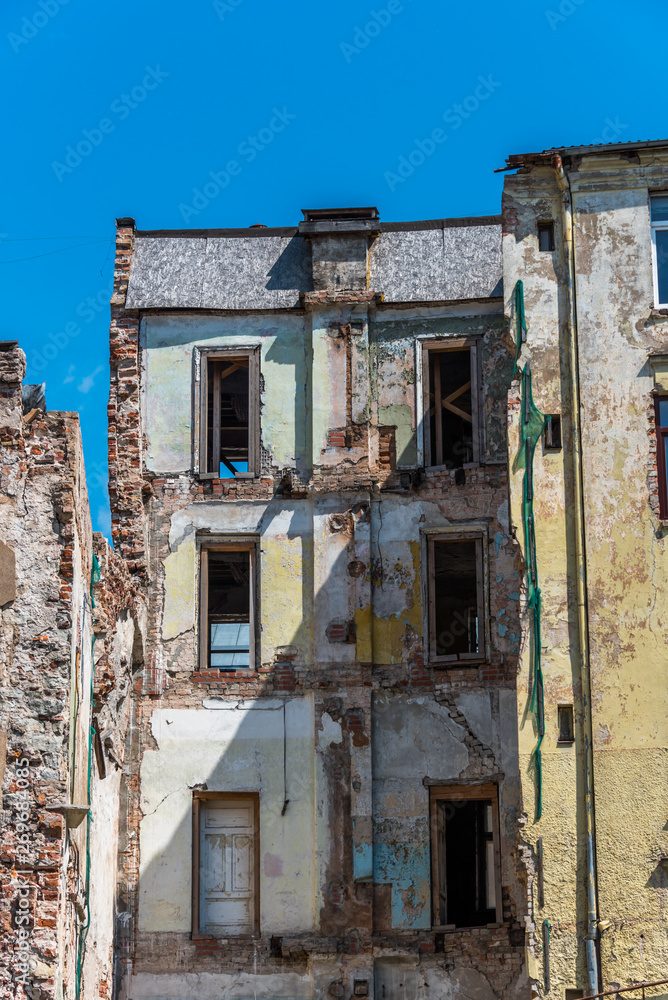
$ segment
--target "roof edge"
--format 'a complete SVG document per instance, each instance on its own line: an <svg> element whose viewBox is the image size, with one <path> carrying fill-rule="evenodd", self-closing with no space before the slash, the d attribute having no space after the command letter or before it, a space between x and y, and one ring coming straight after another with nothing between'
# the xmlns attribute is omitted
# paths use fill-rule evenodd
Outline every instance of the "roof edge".
<svg viewBox="0 0 668 1000"><path fill-rule="evenodd" d="M175 239L240 238L291 237L299 235L299 227L207 229L170 230L166 229L148 230L136 230L135 234L136 238L168 238ZM498 225L501 224L501 215L451 218L398 222L376 223L373 228L381 232L397 232Z"/></svg>

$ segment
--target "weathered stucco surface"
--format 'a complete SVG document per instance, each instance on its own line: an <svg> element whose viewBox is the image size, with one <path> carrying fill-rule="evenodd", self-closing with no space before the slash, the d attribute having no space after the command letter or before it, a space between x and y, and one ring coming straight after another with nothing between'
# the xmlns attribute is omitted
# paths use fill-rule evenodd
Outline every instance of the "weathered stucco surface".
<svg viewBox="0 0 668 1000"><path fill-rule="evenodd" d="M313 930L314 826L314 737L313 698L285 701L266 699L250 703L210 701L207 708L183 710L156 709L150 722L157 749L144 752L141 771L141 891L139 901L139 928L146 931L189 931L191 926L192 872L183 860L192 857L192 789L229 792L255 790L260 792L260 878L261 924L281 933ZM284 739L287 764L287 783L283 788ZM285 816L280 816L286 797L291 802Z"/></svg>
<svg viewBox="0 0 668 1000"><path fill-rule="evenodd" d="M666 827L666 760L668 756L668 651L666 647L666 610L665 530L658 517L652 394L654 381L648 356L665 352L666 318L654 312L648 191L667 186L668 162L664 152L651 157L641 152L635 163L611 153L574 161L569 168L573 195L579 364L582 425L588 615L591 653L591 699L596 852L602 988L664 978L667 961L665 856L668 850ZM545 918L552 924L551 993L586 983L582 945L586 916L583 778L583 700L589 696L580 683L573 583L574 566L572 441L565 334L566 312L561 203L552 169L546 166L507 178L505 200L504 276L508 315L514 317L512 298L516 280L523 279L528 330L521 361L531 361L534 400L542 412L562 414L563 452L536 451L534 504L539 584L542 592L546 730L543 746L543 818L532 824L535 777L531 756L537 736L526 712L531 677L528 646L524 649L519 685L520 750L524 795L529 821L524 833L532 852L528 870L533 873L537 838L543 838L545 905L539 908L535 880L532 895L537 935ZM575 704L576 743L558 745L557 705ZM555 218L557 251L543 254L537 248L536 219ZM521 470L511 482L512 521L521 537ZM518 449L518 392L511 391L510 454ZM531 978L544 990L543 954L535 943Z"/></svg>

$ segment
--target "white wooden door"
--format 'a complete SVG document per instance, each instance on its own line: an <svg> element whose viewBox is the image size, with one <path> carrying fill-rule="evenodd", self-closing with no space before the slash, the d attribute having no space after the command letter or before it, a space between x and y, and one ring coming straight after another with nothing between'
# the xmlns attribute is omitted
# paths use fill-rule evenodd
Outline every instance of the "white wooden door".
<svg viewBox="0 0 668 1000"><path fill-rule="evenodd" d="M255 875L254 868L255 846L255 802L249 799L234 800L203 800L200 809L200 933L220 936L250 934L254 932L255 918Z"/></svg>

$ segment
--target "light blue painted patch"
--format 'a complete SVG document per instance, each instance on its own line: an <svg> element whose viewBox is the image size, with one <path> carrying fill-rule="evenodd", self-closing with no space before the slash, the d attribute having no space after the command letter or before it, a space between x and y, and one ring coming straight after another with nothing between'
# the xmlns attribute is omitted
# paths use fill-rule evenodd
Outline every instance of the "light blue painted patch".
<svg viewBox="0 0 668 1000"><path fill-rule="evenodd" d="M511 651L518 651L520 644L520 636L515 633L510 633L508 637Z"/></svg>
<svg viewBox="0 0 668 1000"><path fill-rule="evenodd" d="M374 853L374 883L390 883L392 887L392 898L391 907L393 928L411 930L428 929L431 925L430 886L430 871L428 846L426 842L386 844L376 842Z"/></svg>
<svg viewBox="0 0 668 1000"><path fill-rule="evenodd" d="M497 576L497 583L501 583L504 577L504 575L505 574L501 573Z"/></svg>
<svg viewBox="0 0 668 1000"><path fill-rule="evenodd" d="M519 592L513 592L509 593L508 597L513 600L519 600Z"/></svg>
<svg viewBox="0 0 668 1000"><path fill-rule="evenodd" d="M504 608L500 610L497 615L497 618L500 618L507 613L505 608Z"/></svg>
<svg viewBox="0 0 668 1000"><path fill-rule="evenodd" d="M355 880L371 880L373 875L373 844L365 843L354 845L353 854L353 876Z"/></svg>
<svg viewBox="0 0 668 1000"><path fill-rule="evenodd" d="M495 556L498 556L501 545L504 537L502 533L496 531L495 536Z"/></svg>
<svg viewBox="0 0 668 1000"><path fill-rule="evenodd" d="M508 626L503 624L498 624L497 626L498 632L501 637L505 636L508 630Z"/></svg>

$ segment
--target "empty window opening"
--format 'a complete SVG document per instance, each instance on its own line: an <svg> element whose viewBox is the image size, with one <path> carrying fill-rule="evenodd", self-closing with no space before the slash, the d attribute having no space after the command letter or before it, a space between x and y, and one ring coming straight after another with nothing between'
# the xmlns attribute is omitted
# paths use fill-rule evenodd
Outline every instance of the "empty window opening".
<svg viewBox="0 0 668 1000"><path fill-rule="evenodd" d="M574 732L574 713L572 705L558 705L558 718L559 742L565 742L570 743L574 742L575 737Z"/></svg>
<svg viewBox="0 0 668 1000"><path fill-rule="evenodd" d="M230 796L195 798L193 895L194 933L220 937L250 935L257 931L257 849L258 845L257 814L257 796Z"/></svg>
<svg viewBox="0 0 668 1000"><path fill-rule="evenodd" d="M565 1000L580 1000L585 996L584 990L580 989L566 989L564 994Z"/></svg>
<svg viewBox="0 0 668 1000"><path fill-rule="evenodd" d="M428 409L429 431L429 464L436 467L457 468L474 461L472 369L470 348L455 350L428 350L428 363L429 405Z"/></svg>
<svg viewBox="0 0 668 1000"><path fill-rule="evenodd" d="M490 785L478 789L432 789L431 817L432 825L432 849L434 924L440 926L474 927L496 922L500 907L497 858L498 854L496 800L496 792Z"/></svg>
<svg viewBox="0 0 668 1000"><path fill-rule="evenodd" d="M654 267L655 306L668 307L668 194L663 194L650 198L650 210Z"/></svg>
<svg viewBox="0 0 668 1000"><path fill-rule="evenodd" d="M655 402L655 414L658 484L659 492L659 504L660 516L663 520L668 519L668 396L664 397L658 396Z"/></svg>
<svg viewBox="0 0 668 1000"><path fill-rule="evenodd" d="M430 570L431 658L437 660L479 659L483 656L485 635L484 620L482 554L482 538L430 539Z"/></svg>
<svg viewBox="0 0 668 1000"><path fill-rule="evenodd" d="M249 411L250 386L249 379L249 357L224 358L208 359L207 384L208 393L207 404L207 467L222 479L234 478L240 473L248 473L250 440Z"/></svg>
<svg viewBox="0 0 668 1000"><path fill-rule="evenodd" d="M232 670L251 667L253 646L253 553L251 549L213 548L202 549L202 666L206 669Z"/></svg>
<svg viewBox="0 0 668 1000"><path fill-rule="evenodd" d="M544 446L546 450L556 451L561 450L562 446L561 427L561 417L558 415L548 415L544 433Z"/></svg>
<svg viewBox="0 0 668 1000"><path fill-rule="evenodd" d="M555 239L554 222L551 220L538 222L537 226L539 251L544 252L552 252L555 248Z"/></svg>

